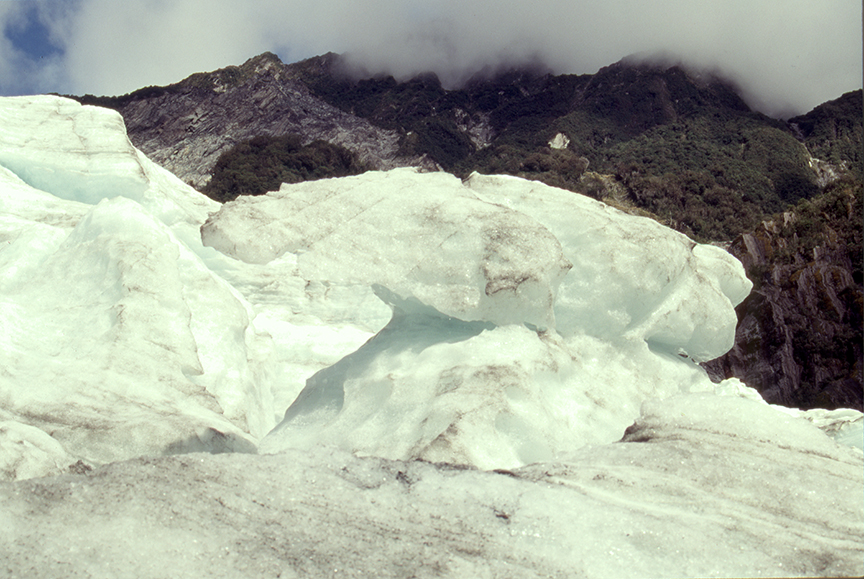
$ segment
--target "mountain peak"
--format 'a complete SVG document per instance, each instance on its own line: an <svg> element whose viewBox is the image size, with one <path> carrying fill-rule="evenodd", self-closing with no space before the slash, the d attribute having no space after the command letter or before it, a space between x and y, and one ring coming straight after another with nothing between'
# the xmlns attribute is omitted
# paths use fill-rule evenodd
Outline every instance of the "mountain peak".
<svg viewBox="0 0 864 579"><path fill-rule="evenodd" d="M240 66L240 70L250 71L257 74L266 70L271 70L277 67L281 68L284 64L278 56L271 52L267 51L249 59Z"/></svg>
<svg viewBox="0 0 864 579"><path fill-rule="evenodd" d="M748 113L752 111L732 83L711 72L691 68L679 62L649 61L643 59L627 58L599 70L591 79L582 95L583 102L591 104L596 113L615 118L632 134L637 134L653 126L671 122L709 108L739 113Z"/></svg>
<svg viewBox="0 0 864 579"><path fill-rule="evenodd" d="M187 89L201 88L217 92L221 92L239 86L253 77L267 73L272 73L278 77L285 65L281 61L278 56L271 52L265 52L247 60L239 66L230 66L210 72L196 73L172 86Z"/></svg>

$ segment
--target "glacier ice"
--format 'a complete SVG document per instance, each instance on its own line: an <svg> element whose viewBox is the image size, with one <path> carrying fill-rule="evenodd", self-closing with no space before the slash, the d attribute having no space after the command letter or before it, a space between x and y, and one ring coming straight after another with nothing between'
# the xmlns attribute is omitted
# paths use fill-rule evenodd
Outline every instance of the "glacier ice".
<svg viewBox="0 0 864 579"><path fill-rule="evenodd" d="M411 168L282 187L281 191L227 203L202 226L203 243L250 263L268 263L289 253L296 256L300 274L315 281L335 280L371 286L394 313L388 326L354 353L311 377L278 426L259 446L268 452L325 440L356 452L391 458L460 462L487 468L507 468L551 458L566 448L617 440L637 415L643 399L714 388L695 362L719 356L731 347L736 320L734 308L751 289L739 262L718 248L700 245L647 219L631 216L573 193L510 177L474 175L465 183L447 174L421 174Z"/></svg>
<svg viewBox="0 0 864 579"><path fill-rule="evenodd" d="M0 548L7 568L26 570L29 577L55 577L70 569L86 569L92 576L323 577L566 577L605 578L861 576L862 570L862 456L853 449L836 445L811 424L785 415L758 401L691 393L648 405L623 442L582 448L555 460L511 470L487 471L423 461L394 461L373 457L362 458L324 445L313 453L295 448L276 455L213 455L197 453L171 457L138 459L104 466L92 476L49 477L0 486Z"/></svg>
<svg viewBox="0 0 864 579"><path fill-rule="evenodd" d="M220 205L194 191L130 146L118 114L55 97L0 98L0 437L0 482L0 502L0 552L10 575L57 576L76 568L93 576L271 576L275 575L564 576L602 577L862 575L863 461L860 444L862 413L849 410L803 412L766 405L757 393L734 379L715 386L696 362L719 355L731 344L735 306L751 289L739 263L724 252L574 194L516 178L474 175L464 182L448 175L402 170L288 186L266 196Z"/></svg>
<svg viewBox="0 0 864 579"><path fill-rule="evenodd" d="M535 219L552 232L564 247L565 257L574 265L560 286L555 307L556 329L563 336L584 332L607 340L622 336L643 340L661 349L677 353L682 352L698 362L713 359L728 351L733 344L736 319L733 308L748 295L752 285L747 279L739 262L717 247L696 244L685 236L672 231L652 220L626 214L600 202L541 184L506 176L487 176L474 174L466 184L481 199L515 209Z"/></svg>
<svg viewBox="0 0 864 579"><path fill-rule="evenodd" d="M66 451L60 442L42 430L38 428L12 420L0 420L0 473L14 473L14 478L24 479L46 476L66 471L70 465L76 462ZM5 478L13 478L7 474Z"/></svg>
<svg viewBox="0 0 864 579"><path fill-rule="evenodd" d="M470 321L484 320L497 324L525 322L544 327L554 324L552 311L556 286L570 267L557 240L546 228L522 213L481 200L460 186L453 176L439 172L419 177L414 169L374 172L348 179L331 179L288 186L264 196L239 198L209 218L202 228L203 243L249 263L267 263L289 251L297 256L301 276L313 279L382 286L404 298L413 297L448 316Z"/></svg>
<svg viewBox="0 0 864 579"><path fill-rule="evenodd" d="M0 114L0 123L4 128L0 140L0 164L15 173L27 184L61 198L93 204L104 198L121 194L139 201L148 187L147 177L134 148L126 135L122 118L118 115L109 115L93 107L83 107L74 101L45 96L6 98ZM42 122L33 123L34 114L40 114Z"/></svg>
<svg viewBox="0 0 864 579"><path fill-rule="evenodd" d="M180 238L196 238L197 228L214 205L150 162L128 144L119 114L60 99L43 97L5 99L1 114L10 128L0 139L2 198L0 228L0 318L3 372L0 381L5 419L42 430L61 443L70 463L83 459L94 464L180 449L255 450L255 436L262 436L273 424L266 386L258 386L245 350L258 337L249 332L250 306L232 287L214 274Z"/></svg>

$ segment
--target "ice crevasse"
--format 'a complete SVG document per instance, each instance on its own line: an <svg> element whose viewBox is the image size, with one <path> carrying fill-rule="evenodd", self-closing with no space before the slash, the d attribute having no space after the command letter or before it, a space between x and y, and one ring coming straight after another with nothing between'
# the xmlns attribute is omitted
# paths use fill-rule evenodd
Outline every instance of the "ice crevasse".
<svg viewBox="0 0 864 579"><path fill-rule="evenodd" d="M80 460L91 466L135 457L202 451L276 452L325 444L363 456L467 464L486 469L509 468L551 459L581 447L619 441L647 401L695 392L759 396L733 380L716 387L696 362L721 355L733 344L735 307L751 289L740 264L720 248L698 244L650 220L628 215L580 195L512 177L473 175L464 182L450 175L404 169L284 186L278 191L221 205L204 197L147 159L129 143L119 114L55 97L19 97L0 100L0 357L0 464L7 480L59 473Z"/></svg>

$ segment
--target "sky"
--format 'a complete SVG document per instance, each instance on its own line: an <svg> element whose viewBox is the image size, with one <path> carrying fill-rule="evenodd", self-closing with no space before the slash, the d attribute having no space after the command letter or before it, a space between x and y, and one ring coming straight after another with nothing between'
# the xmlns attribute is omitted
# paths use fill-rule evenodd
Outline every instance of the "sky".
<svg viewBox="0 0 864 579"><path fill-rule="evenodd" d="M238 64L269 49L287 63L329 52L343 53L372 73L388 72L402 79L431 69L450 87L478 70L540 60L557 73L590 74L629 55L656 55L720 73L735 81L752 107L777 117L798 114L862 86L862 3L858 0L591 0L545 0L541 2L506 0L261 0L252 3L235 0L0 0L0 96L41 93L120 95L145 86L171 84L192 74Z"/></svg>

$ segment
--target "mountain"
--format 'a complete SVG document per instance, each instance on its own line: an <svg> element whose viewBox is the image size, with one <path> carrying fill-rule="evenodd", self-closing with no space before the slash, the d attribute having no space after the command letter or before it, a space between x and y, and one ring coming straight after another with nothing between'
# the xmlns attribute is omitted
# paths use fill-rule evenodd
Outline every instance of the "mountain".
<svg viewBox="0 0 864 579"><path fill-rule="evenodd" d="M864 152L861 147L864 140L862 121L864 111L862 105L862 90L847 93L836 99L818 106L807 114L789 119L789 123L813 155L828 162L827 166L817 167L817 171L824 174L820 175L820 184L825 184L835 178L835 168L839 168L841 172L848 172L860 181L864 176Z"/></svg>
<svg viewBox="0 0 864 579"><path fill-rule="evenodd" d="M164 87L149 87L118 98L85 96L79 99L82 103L100 105L117 110L123 115L131 141L154 160L197 188L203 188L208 182L219 157L243 141L262 136L300 135L304 143L321 140L355 151L360 161L379 169L422 164L424 159L400 155L398 149L399 136L395 131L380 128L366 120L343 112L311 94L304 84L284 75L284 66L274 54L265 53L237 67L230 67L211 73L196 74L175 84Z"/></svg>
<svg viewBox="0 0 864 579"><path fill-rule="evenodd" d="M401 84L389 76L356 80L346 74L338 56L330 55L288 66L312 92L335 107L404 133L403 148L415 154L426 154L445 169L464 177L472 172L513 174L596 196L612 196L630 206L649 211L668 224L700 240L730 240L791 203L818 194L820 177L810 154L789 124L751 111L728 81L676 65L662 65L626 60L604 68L592 75L552 75L536 69L504 71L488 77L474 78L459 90L444 90L434 75L422 75ZM617 195L599 186L597 175L611 175L623 194ZM566 146L549 146L557 136Z"/></svg>
<svg viewBox="0 0 864 579"><path fill-rule="evenodd" d="M483 72L456 89L446 90L435 75L426 74L401 82L387 75L372 76L349 68L342 57L331 53L289 65L267 52L241 65L195 75L168 87L149 87L118 98L80 97L80 101L114 108L123 115L133 144L217 201L278 189L279 184L407 165L446 170L466 179L472 172L514 175L582 193L629 212L649 216L700 241L721 243L743 261L758 289L739 309L740 323L735 350L710 368L716 377L738 376L762 390L769 400L795 406L863 407L861 350L851 346L861 331L854 326L861 294L860 259L848 234L838 249L836 231L860 231L860 202L848 204L852 212L814 212L814 207L831 206L839 190L859 199L862 174L862 91L854 91L787 122L751 111L728 80L674 63L649 63L626 59L588 75L553 75L541 67ZM811 264L838 270L838 284L825 291ZM845 295L841 312L824 291ZM753 239L763 240L764 249L753 253Z"/></svg>
<svg viewBox="0 0 864 579"><path fill-rule="evenodd" d="M388 76L358 78L339 55L330 54L287 65L268 52L241 65L195 75L168 87L149 87L121 97L80 97L81 102L113 107L124 115L132 142L148 155L200 189L210 182L219 156L253 137L299 136L303 145L319 139L352 151L360 165L376 169L408 165L441 168L466 178L472 171L518 175L612 201L626 209L644 211L699 240L729 240L801 198L813 197L826 182L850 171L856 160L849 145L832 152L820 146L830 159L815 159L797 137L813 123L789 124L751 111L727 81L677 65L661 65L625 60L590 75L552 75L540 68L505 70L474 77L458 90L445 90L435 75L425 74L401 83ZM210 188L216 198L231 198L238 190L235 170L226 186L220 175ZM330 174L307 165L306 174Z"/></svg>
<svg viewBox="0 0 864 579"><path fill-rule="evenodd" d="M718 379L734 375L760 391L770 402L806 408L864 407L864 357L862 351L864 320L864 280L862 255L864 219L862 204L862 116L862 91L858 90L819 106L809 113L788 121L808 149L827 161L811 160L823 193L797 203L735 239L727 249L744 263L755 289L738 308L739 321L734 349L707 367Z"/></svg>

